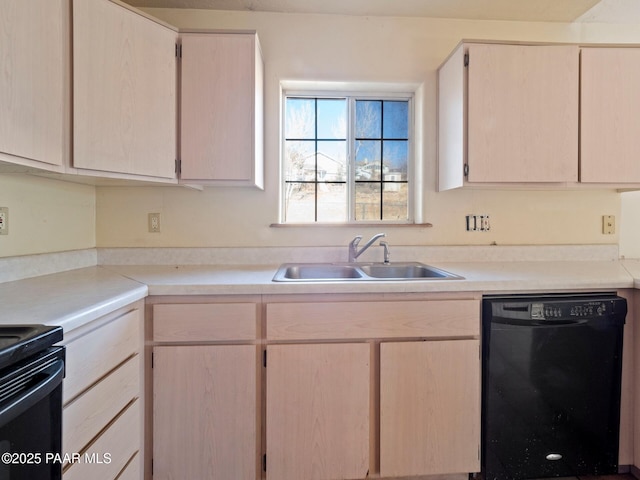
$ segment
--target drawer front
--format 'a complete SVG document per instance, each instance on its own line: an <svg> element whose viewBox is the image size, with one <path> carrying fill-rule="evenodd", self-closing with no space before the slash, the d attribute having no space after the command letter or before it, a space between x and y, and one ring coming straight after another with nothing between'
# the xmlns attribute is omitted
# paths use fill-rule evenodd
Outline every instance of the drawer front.
<svg viewBox="0 0 640 480"><path fill-rule="evenodd" d="M130 461L122 472L117 478L117 480L140 480L142 475L141 454L139 451Z"/></svg>
<svg viewBox="0 0 640 480"><path fill-rule="evenodd" d="M141 344L140 330L142 320L140 310L133 310L103 326L71 341L66 347L66 374L63 384L63 403L66 404L128 358L139 352Z"/></svg>
<svg viewBox="0 0 640 480"><path fill-rule="evenodd" d="M153 340L157 342L253 340L257 339L257 305L253 303L221 303L219 304L157 304L153 306Z"/></svg>
<svg viewBox="0 0 640 480"><path fill-rule="evenodd" d="M274 303L267 305L266 324L267 340L297 340L416 337L440 338L459 337L474 337L480 334L480 301L475 299L455 300L401 301L369 302Z"/></svg>
<svg viewBox="0 0 640 480"><path fill-rule="evenodd" d="M63 412L63 452L81 452L100 431L105 427L140 393L140 355L136 355L124 364L66 406Z"/></svg>
<svg viewBox="0 0 640 480"><path fill-rule="evenodd" d="M63 473L63 480L114 480L125 468L132 458L140 450L141 436L141 420L140 403L137 399L118 417L90 447L87 451L72 453L83 453L79 462L71 463Z"/></svg>

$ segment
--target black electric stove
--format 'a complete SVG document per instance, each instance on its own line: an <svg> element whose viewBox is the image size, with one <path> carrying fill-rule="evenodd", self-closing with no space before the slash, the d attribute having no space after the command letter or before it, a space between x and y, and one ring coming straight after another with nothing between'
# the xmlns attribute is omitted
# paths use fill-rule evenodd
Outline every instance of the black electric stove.
<svg viewBox="0 0 640 480"><path fill-rule="evenodd" d="M4 326L0 325L0 370L1 370L53 345L63 339L63 333L62 328L58 326L34 325L28 325L8 325Z"/></svg>
<svg viewBox="0 0 640 480"><path fill-rule="evenodd" d="M0 325L0 479L23 480L61 480L62 471L60 456L62 445L62 384L64 375L65 348L53 345L63 339L62 328L42 325Z"/></svg>

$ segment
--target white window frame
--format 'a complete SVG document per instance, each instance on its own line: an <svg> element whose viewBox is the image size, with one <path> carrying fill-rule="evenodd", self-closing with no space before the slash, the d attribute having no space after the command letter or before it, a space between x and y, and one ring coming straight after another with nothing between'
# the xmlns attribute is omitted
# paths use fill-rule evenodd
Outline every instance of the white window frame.
<svg viewBox="0 0 640 480"><path fill-rule="evenodd" d="M415 224L415 202L417 201L414 189L418 183L415 178L416 170L415 124L415 93L411 91L378 91L374 89L367 91L283 89L281 99L280 163L280 193L279 197L280 207L279 224L288 225L365 225L369 224L390 225L410 225ZM286 181L284 173L285 138L286 108L287 97L330 98L345 98L349 101L347 110L349 130L347 134L348 149L347 156L347 179L348 203L347 207L349 218L341 222L332 223L316 221L304 222L285 222L285 201ZM408 136L407 181L407 220L355 220L355 213L355 104L356 100L367 100L392 101L404 100L408 101Z"/></svg>

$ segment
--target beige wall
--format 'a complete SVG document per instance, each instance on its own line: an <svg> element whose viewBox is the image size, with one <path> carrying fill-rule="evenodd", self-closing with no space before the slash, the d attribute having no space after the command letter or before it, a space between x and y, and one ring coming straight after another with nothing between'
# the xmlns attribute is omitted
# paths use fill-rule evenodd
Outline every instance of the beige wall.
<svg viewBox="0 0 640 480"><path fill-rule="evenodd" d="M249 189L206 189L202 192L175 188L97 188L97 241L99 246L234 246L277 245L342 245L356 233L367 234L385 230L393 244L490 244L617 243L620 236L601 234L601 216L607 214L621 215L620 194L613 191L516 191L464 190L435 193L435 123L436 69L462 38L573 42L640 42L640 30L631 26L505 22L481 22L456 20L226 12L195 10L149 9L150 13L181 28L256 29L261 41L266 69L265 92L265 147L266 175L264 191ZM273 228L269 225L278 221L278 192L280 83L284 80L306 80L366 82L405 82L420 85L417 100L420 151L425 195L419 207L424 221L432 223L434 228L364 227L304 227ZM469 213L490 215L492 230L488 233L464 232L464 216ZM146 233L146 214L154 211L162 212L162 233Z"/></svg>
<svg viewBox="0 0 640 480"><path fill-rule="evenodd" d="M0 206L9 208L9 235L0 235L0 257L14 256L90 248L95 247L95 187L18 174L0 174Z"/></svg>
<svg viewBox="0 0 640 480"><path fill-rule="evenodd" d="M266 189L212 188L201 191L171 187L94 187L16 174L0 175L0 206L10 207L10 236L0 236L0 257L106 246L232 246L283 245L343 245L356 233L367 235L384 229L394 244L490 244L621 243L621 253L640 258L640 229L635 228L635 214L640 208L638 197L609 191L516 191L464 190L435 193L435 69L462 38L474 38L580 42L640 42L640 29L634 25L560 24L334 16L170 10L157 9L150 12L180 27L257 29L261 40L266 66ZM433 223L433 228L366 228L346 227L272 228L268 225L278 221L278 191L280 80L310 80L333 81L402 82L418 84L419 140L425 195L420 207L424 221ZM490 214L492 227L491 233L465 233L464 216L469 213ZM601 215L617 214L620 235L601 235ZM162 212L162 233L146 233L148 212Z"/></svg>

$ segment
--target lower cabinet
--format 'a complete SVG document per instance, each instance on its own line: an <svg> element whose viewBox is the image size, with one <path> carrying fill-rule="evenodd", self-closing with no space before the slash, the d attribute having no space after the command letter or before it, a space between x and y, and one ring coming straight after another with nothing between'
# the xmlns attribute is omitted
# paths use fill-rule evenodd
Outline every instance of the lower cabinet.
<svg viewBox="0 0 640 480"><path fill-rule="evenodd" d="M149 299L153 313L150 327L153 350L153 479L278 480L332 480L440 475L464 476L480 470L480 297L400 294L379 298L372 295L288 296L256 296L248 301L231 297L199 297L199 303L177 304L175 299L159 297Z"/></svg>
<svg viewBox="0 0 640 480"><path fill-rule="evenodd" d="M252 345L218 345L214 346L154 346L153 386L154 391L153 420L154 424L153 473L155 479L256 479L257 400L256 379L257 347Z"/></svg>
<svg viewBox="0 0 640 480"><path fill-rule="evenodd" d="M365 343L350 344L267 345L266 419L266 470L268 479L299 479L312 480L365 478L369 470L370 420L370 345Z"/></svg>
<svg viewBox="0 0 640 480"><path fill-rule="evenodd" d="M328 480L443 475L466 475L480 470L480 297L437 298L414 295L389 296L383 301L371 296L335 296L285 298L268 297L265 305L266 377L266 480Z"/></svg>
<svg viewBox="0 0 640 480"><path fill-rule="evenodd" d="M143 337L143 303L139 302L65 334L63 343L66 347L66 374L63 384L63 453L65 457L63 480L86 480L141 479L143 474L141 464L143 453L143 408L141 380L142 374L141 354Z"/></svg>
<svg viewBox="0 0 640 480"><path fill-rule="evenodd" d="M216 303L159 303L152 306L153 367L152 372L153 408L153 480L172 480L193 479L204 480L257 480L261 477L260 384L261 347L257 343L257 304L243 301Z"/></svg>
<svg viewBox="0 0 640 480"><path fill-rule="evenodd" d="M388 477L465 472L474 472L479 469L480 395L479 340L446 340L440 341L403 342L381 343L380 348L380 473L382 477Z"/></svg>

